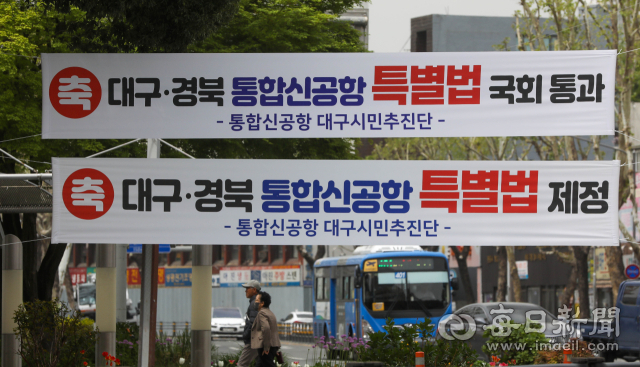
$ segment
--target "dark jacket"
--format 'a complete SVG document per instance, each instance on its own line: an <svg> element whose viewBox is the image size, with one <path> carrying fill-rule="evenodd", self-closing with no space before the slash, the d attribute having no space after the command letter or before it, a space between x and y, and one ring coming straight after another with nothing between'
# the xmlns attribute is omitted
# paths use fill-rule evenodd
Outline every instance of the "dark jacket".
<svg viewBox="0 0 640 367"><path fill-rule="evenodd" d="M255 300L256 296L255 295L249 299L250 304L245 315L245 324L243 334L243 340L245 345L251 344L251 329L254 322L257 316L258 312L258 305L256 305Z"/></svg>

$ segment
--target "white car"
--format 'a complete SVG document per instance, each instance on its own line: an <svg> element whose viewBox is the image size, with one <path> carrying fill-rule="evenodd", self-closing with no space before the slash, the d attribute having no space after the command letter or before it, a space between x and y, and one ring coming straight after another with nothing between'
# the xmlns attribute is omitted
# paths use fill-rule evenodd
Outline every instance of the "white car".
<svg viewBox="0 0 640 367"><path fill-rule="evenodd" d="M302 323L313 323L313 313L311 312L299 311L297 310L289 314L285 318L280 321L285 324Z"/></svg>
<svg viewBox="0 0 640 367"><path fill-rule="evenodd" d="M226 336L235 337L240 340L242 337L245 325L245 320L239 308L230 308L216 307L212 308L211 325L211 330L212 336Z"/></svg>

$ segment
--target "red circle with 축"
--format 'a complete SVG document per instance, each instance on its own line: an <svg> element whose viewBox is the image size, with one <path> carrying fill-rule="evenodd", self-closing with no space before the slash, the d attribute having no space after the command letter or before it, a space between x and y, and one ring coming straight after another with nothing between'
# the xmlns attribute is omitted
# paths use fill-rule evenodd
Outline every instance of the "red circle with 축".
<svg viewBox="0 0 640 367"><path fill-rule="evenodd" d="M93 73L86 69L79 67L68 67L58 72L51 81L49 89L49 100L56 111L62 116L73 119L79 119L87 116L96 110L101 100L102 91L100 83Z"/></svg>
<svg viewBox="0 0 640 367"><path fill-rule="evenodd" d="M112 183L106 175L100 171L88 168L84 168L73 172L65 181L63 186L62 195L65 206L70 213L76 217L85 220L91 220L99 218L106 214L112 205L114 200L114 191Z"/></svg>

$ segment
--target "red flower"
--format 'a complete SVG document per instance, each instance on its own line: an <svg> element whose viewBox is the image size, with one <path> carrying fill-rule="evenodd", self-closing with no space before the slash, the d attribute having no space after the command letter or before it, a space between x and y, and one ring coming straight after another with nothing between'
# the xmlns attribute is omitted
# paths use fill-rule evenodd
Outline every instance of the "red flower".
<svg viewBox="0 0 640 367"><path fill-rule="evenodd" d="M111 361L115 361L116 357L115 359L115 356L110 355L109 358Z"/></svg>
<svg viewBox="0 0 640 367"><path fill-rule="evenodd" d="M83 363L84 366L87 366L88 364L85 360Z"/></svg>
<svg viewBox="0 0 640 367"><path fill-rule="evenodd" d="M231 364L234 364L235 360L229 360L230 365Z"/></svg>
<svg viewBox="0 0 640 367"><path fill-rule="evenodd" d="M117 359L115 359L116 365L120 365L120 363L121 363L119 359L115 358Z"/></svg>
<svg viewBox="0 0 640 367"><path fill-rule="evenodd" d="M102 356L105 358L107 358L109 355L106 351L102 353Z"/></svg>
<svg viewBox="0 0 640 367"><path fill-rule="evenodd" d="M80 352L81 354L85 354L85 350L81 350Z"/></svg>

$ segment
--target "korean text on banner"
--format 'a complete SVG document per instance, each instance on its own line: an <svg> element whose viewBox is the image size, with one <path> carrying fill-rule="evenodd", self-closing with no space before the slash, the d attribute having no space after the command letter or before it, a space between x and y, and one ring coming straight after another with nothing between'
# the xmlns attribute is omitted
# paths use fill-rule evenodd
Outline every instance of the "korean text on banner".
<svg viewBox="0 0 640 367"><path fill-rule="evenodd" d="M588 51L359 54L355 53L273 54L43 54L43 138L236 138L387 137L506 136L573 135L613 135L616 50Z"/></svg>
<svg viewBox="0 0 640 367"><path fill-rule="evenodd" d="M258 160L112 159L54 158L53 243L190 243L194 244L365 245L397 244L432 245L470 244L479 245L609 246L618 244L617 206L619 161L334 161L312 160Z"/></svg>

